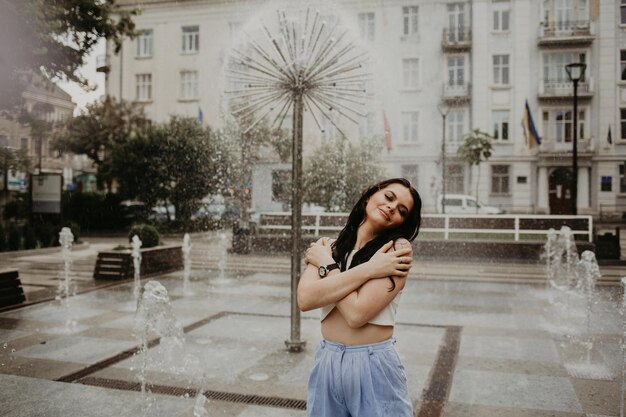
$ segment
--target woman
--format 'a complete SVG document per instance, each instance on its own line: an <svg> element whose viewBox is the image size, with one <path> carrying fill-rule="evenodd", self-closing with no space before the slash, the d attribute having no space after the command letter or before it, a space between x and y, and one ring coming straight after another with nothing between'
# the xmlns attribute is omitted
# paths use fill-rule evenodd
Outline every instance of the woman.
<svg viewBox="0 0 626 417"><path fill-rule="evenodd" d="M404 368L395 349L393 334L399 295L404 286L412 260L411 241L417 236L421 220L421 199L416 190L402 177L379 182L365 191L351 211L346 225L335 241L331 242L326 238L320 239L307 250L305 258L307 266L302 275L297 292L299 306L302 312L322 307L321 328L323 339L316 351L315 362L308 384L307 415L311 417L412 417L413 412L407 389Z"/></svg>

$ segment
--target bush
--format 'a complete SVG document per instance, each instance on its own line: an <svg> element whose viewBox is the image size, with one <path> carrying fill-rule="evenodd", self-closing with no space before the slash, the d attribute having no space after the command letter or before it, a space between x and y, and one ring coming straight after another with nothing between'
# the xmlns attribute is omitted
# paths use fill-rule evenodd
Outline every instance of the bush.
<svg viewBox="0 0 626 417"><path fill-rule="evenodd" d="M0 252L3 252L7 250L7 241L6 232L1 222L0 225Z"/></svg>
<svg viewBox="0 0 626 417"><path fill-rule="evenodd" d="M133 226L132 226L128 234L129 242L131 242L134 235L138 236L142 243L142 248L148 248L158 246L160 243L160 237L159 233L155 227L150 225L144 224L138 224Z"/></svg>
<svg viewBox="0 0 626 417"><path fill-rule="evenodd" d="M9 251L15 251L20 250L22 237L19 228L15 224L11 223L8 227L7 234L7 245Z"/></svg>
<svg viewBox="0 0 626 417"><path fill-rule="evenodd" d="M36 235L34 230L32 226L27 222L22 228L23 239L24 249L33 249L37 248L37 243L38 243Z"/></svg>
<svg viewBox="0 0 626 417"><path fill-rule="evenodd" d="M34 223L33 228L34 228L34 232L42 248L59 245L58 240L58 234L55 235L56 226L52 224L44 221L39 221Z"/></svg>

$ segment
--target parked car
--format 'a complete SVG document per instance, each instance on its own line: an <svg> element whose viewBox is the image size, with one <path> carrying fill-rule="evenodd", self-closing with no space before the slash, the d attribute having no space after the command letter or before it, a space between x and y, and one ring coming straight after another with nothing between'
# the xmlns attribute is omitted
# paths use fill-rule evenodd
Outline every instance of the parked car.
<svg viewBox="0 0 626 417"><path fill-rule="evenodd" d="M192 218L199 220L209 219L213 220L218 221L222 219L226 211L226 206L222 203L212 203L201 205L199 209L193 214Z"/></svg>
<svg viewBox="0 0 626 417"><path fill-rule="evenodd" d="M445 194L445 214L486 214L491 215L504 214L503 210L497 207L487 206L477 201L474 196L458 194ZM437 212L442 214L442 195L440 195L437 200Z"/></svg>
<svg viewBox="0 0 626 417"><path fill-rule="evenodd" d="M143 202L137 201L125 200L120 203L122 216L124 222L128 224L145 222L149 216L149 210Z"/></svg>

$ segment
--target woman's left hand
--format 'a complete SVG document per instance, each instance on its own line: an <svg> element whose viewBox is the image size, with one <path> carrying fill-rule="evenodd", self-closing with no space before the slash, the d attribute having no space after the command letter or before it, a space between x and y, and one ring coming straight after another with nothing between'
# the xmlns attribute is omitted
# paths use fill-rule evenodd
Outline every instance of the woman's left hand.
<svg viewBox="0 0 626 417"><path fill-rule="evenodd" d="M305 251L305 262L314 266L317 267L324 265L328 265L335 262L332 256L332 250L331 246L330 239L326 238L321 238L316 242L311 244L309 248Z"/></svg>

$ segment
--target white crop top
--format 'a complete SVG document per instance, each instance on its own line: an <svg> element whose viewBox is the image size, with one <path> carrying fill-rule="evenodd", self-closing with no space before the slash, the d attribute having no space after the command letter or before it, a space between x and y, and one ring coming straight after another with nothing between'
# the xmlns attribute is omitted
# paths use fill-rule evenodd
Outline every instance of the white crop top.
<svg viewBox="0 0 626 417"><path fill-rule="evenodd" d="M395 319L402 291L400 291L388 305L384 308L374 317L367 322L369 323L377 325L391 326L395 325ZM320 321L324 320L336 306L336 304L329 304L321 308L321 316ZM348 269L349 267L356 250L353 250L348 257L347 261Z"/></svg>

